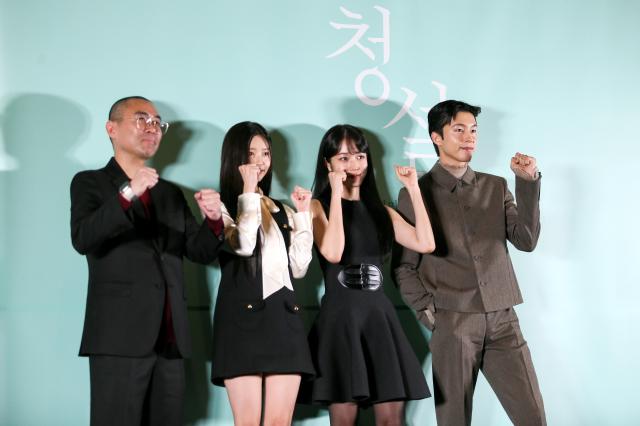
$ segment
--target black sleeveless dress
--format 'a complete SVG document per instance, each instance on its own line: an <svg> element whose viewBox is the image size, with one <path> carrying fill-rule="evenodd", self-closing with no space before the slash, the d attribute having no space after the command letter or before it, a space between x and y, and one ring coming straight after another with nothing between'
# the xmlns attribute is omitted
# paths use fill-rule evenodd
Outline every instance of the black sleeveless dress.
<svg viewBox="0 0 640 426"><path fill-rule="evenodd" d="M329 404L333 402L355 402L364 406L388 401L421 399L431 396L420 364L400 324L394 308L381 286L375 290L343 286L338 278L344 281L345 266L367 264L376 266L381 272L384 257L377 239L376 227L363 202L342 199L342 203L345 238L345 248L339 264L331 264L318 253L324 274L325 292L319 313L309 335L310 349L317 375L314 381L304 388L301 401L319 404ZM346 271L353 276L354 267L350 266Z"/></svg>

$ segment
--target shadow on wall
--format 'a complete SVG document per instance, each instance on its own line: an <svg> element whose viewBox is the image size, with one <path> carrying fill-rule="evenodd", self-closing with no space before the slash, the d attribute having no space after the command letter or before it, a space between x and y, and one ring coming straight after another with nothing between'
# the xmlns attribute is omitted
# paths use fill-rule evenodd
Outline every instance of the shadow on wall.
<svg viewBox="0 0 640 426"><path fill-rule="evenodd" d="M69 152L85 138L90 122L89 114L81 105L61 97L36 93L22 93L9 98L1 115L2 141L7 154L2 157L6 167L8 157L14 167L5 168L0 174L4 184L2 201L7 227L3 227L3 240L11 250L7 250L2 273L6 275L10 298L2 300L10 307L11 317L6 331L8 342L6 360L12 367L7 373L7 388L12 389L7 402L9 424L23 424L25 413L29 412L34 423L48 423L51 419L44 414L40 422L32 411L34 402L48 401L71 416L70 423L85 424L83 408L88 407L89 387L87 366L76 357L80 342L87 282L85 261L71 248L69 225L70 216L69 185L72 177L81 166L71 159ZM24 386L25 381L34 377L45 383L57 383L57 391L53 395L44 388ZM29 358L41 356L42 348L46 348L47 356L54 367L33 361ZM60 377L68 378L61 382Z"/></svg>
<svg viewBox="0 0 640 426"><path fill-rule="evenodd" d="M159 102L155 102L164 119L171 124L154 159L154 164L162 175L174 181L186 183L194 188L211 188L219 190L218 184L220 168L221 149L225 131L207 122L195 120L182 120L169 105Z"/></svg>
<svg viewBox="0 0 640 426"><path fill-rule="evenodd" d="M17 160L6 152L4 140L0 129L0 172L14 170L20 166ZM3 117L4 116L0 115L0 123L4 122L3 121Z"/></svg>
<svg viewBox="0 0 640 426"><path fill-rule="evenodd" d="M295 124L277 128L270 132L272 140L272 152L274 176L286 194L290 194L294 187L298 185L310 190L312 189L317 154L321 139L325 132L322 128L308 124ZM296 292L296 299L303 308L304 312L303 318L305 323L306 330L310 329L319 309L319 294L323 293L322 287L323 279L322 273L314 250L314 257L304 278L295 280L293 284ZM294 413L294 421L298 421L318 417L320 408L298 404ZM287 195L286 203L292 205L291 199Z"/></svg>
<svg viewBox="0 0 640 426"><path fill-rule="evenodd" d="M6 177L7 221L11 225L7 232L7 241L12 247L8 255L9 276L20 277L21 287L15 289L19 302L23 291L30 294L26 300L33 302L40 300L55 306L55 299L69 303L65 296L71 296L71 300L78 299L77 286L68 286L69 282L85 281L74 268L67 268L68 262L75 263L69 237L69 185L72 177L81 167L67 156L71 149L84 139L89 125L89 115L82 106L61 97L41 94L22 94L12 98L6 105L1 126L4 140L10 155L14 156L20 167L2 174ZM38 267L34 269L34 240L29 236L39 236L37 244L38 252L48 254L37 258ZM27 284L39 284L44 281L48 282L47 288L42 288L34 295Z"/></svg>
<svg viewBox="0 0 640 426"><path fill-rule="evenodd" d="M501 127L501 123L505 116L503 112L495 109L482 107L482 112L477 116L478 130L477 149L474 154L471 166L474 170L495 173L509 166L511 156L515 154L518 145L518 141L508 141L506 144L503 140L503 132ZM514 146L513 152L509 152L501 159L503 145L510 145Z"/></svg>
<svg viewBox="0 0 640 426"><path fill-rule="evenodd" d="M212 314L214 307L214 299L219 281L219 266L215 265L206 266L193 263L185 259L184 266L185 285L187 289L187 305L193 352L190 359L185 360L186 389L185 394L185 424L196 424L201 421L210 419L224 411L215 408L226 403L226 399L217 400L210 383L208 366L211 362L212 350ZM206 122L178 120L175 111L167 103L154 102L164 119L170 122L170 127L163 139L160 147L151 164L163 178L171 180L181 188L188 204L195 216L201 218L200 212L194 197L195 193L204 187L213 188L212 182L217 182L219 167L215 167L215 160L219 162L220 150L224 134L221 130ZM189 181L189 186L183 183Z"/></svg>
<svg viewBox="0 0 640 426"><path fill-rule="evenodd" d="M393 187L400 187L392 166L400 164L409 164L404 152L413 152L414 147L407 144L403 138L413 136L414 132L419 131L410 117L406 115L396 123L385 129L384 126L401 110L402 105L389 100L376 107L368 106L357 98L348 98L338 101L346 123L354 125L362 129L369 143L379 192L381 197L385 203L396 205L397 195L396 191L391 192L389 183L393 182ZM426 146L424 151L431 153L431 146Z"/></svg>
<svg viewBox="0 0 640 426"><path fill-rule="evenodd" d="M325 130L317 126L306 124L295 124L277 128L271 132L273 156L273 164L274 176L287 195L287 199L283 201L292 206L289 195L296 184L310 190L312 186L318 147ZM305 314L306 325L309 326L318 309L318 293L321 287L322 275L314 252L314 258L305 277L294 282L297 300L305 309ZM291 159L303 159L303 161L291 161Z"/></svg>

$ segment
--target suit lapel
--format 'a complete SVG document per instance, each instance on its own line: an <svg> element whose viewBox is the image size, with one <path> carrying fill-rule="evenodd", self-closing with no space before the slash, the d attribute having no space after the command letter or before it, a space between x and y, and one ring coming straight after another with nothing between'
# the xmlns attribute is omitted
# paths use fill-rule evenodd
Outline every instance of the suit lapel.
<svg viewBox="0 0 640 426"><path fill-rule="evenodd" d="M162 252L166 248L167 238L168 223L169 218L164 216L168 210L162 203L166 199L163 195L164 191L164 182L160 180L150 191L151 204L150 209L151 220L154 226L153 243L154 247L158 252Z"/></svg>
<svg viewBox="0 0 640 426"><path fill-rule="evenodd" d="M118 190L123 183L130 179L127 176L114 158L112 157L105 167L103 169L105 173L109 176L112 184Z"/></svg>
<svg viewBox="0 0 640 426"><path fill-rule="evenodd" d="M103 170L109 175L112 184L117 191L119 191L120 187L126 182L130 180L123 170L113 156ZM134 223L138 223L146 217L142 203L138 202L133 202L128 214Z"/></svg>

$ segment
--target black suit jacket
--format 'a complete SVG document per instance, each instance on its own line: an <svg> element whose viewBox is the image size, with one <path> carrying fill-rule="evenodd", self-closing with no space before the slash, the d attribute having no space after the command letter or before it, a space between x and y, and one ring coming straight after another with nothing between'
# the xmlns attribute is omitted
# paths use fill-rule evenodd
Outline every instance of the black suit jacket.
<svg viewBox="0 0 640 426"><path fill-rule="evenodd" d="M182 356L187 357L192 353L187 319L185 286L183 280L183 256L200 263L209 263L216 258L223 237L217 238L204 221L200 226L194 218L181 191L176 185L162 179L150 190L151 202L150 218L145 214L142 202L137 199L126 212L121 206L118 193L119 186L128 179L113 157L103 169L79 172L73 179L71 185L71 237L74 248L87 257L89 276L85 321L80 351L81 356L98 354L128 356L145 356L153 351L161 327L166 287L172 309L173 323L178 348Z"/></svg>

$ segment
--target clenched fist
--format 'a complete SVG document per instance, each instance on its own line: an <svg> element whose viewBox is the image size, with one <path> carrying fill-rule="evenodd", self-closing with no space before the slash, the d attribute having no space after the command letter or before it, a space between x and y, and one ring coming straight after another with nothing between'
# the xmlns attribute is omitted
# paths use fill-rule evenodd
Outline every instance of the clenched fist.
<svg viewBox="0 0 640 426"><path fill-rule="evenodd" d="M140 197L146 190L154 187L157 183L159 179L159 175L155 169L148 167L143 167L137 171L131 180L130 185L136 197Z"/></svg>
<svg viewBox="0 0 640 426"><path fill-rule="evenodd" d="M517 152L514 157L512 157L510 166L512 170L517 176L530 181L536 180L538 176L538 169L536 163L536 158Z"/></svg>
<svg viewBox="0 0 640 426"><path fill-rule="evenodd" d="M211 220L215 221L220 219L221 215L221 201L219 193L212 189L202 189L194 195L202 214Z"/></svg>
<svg viewBox="0 0 640 426"><path fill-rule="evenodd" d="M258 185L260 169L258 165L252 164L245 164L238 167L240 173L243 180L243 192L246 193L255 192Z"/></svg>
<svg viewBox="0 0 640 426"><path fill-rule="evenodd" d="M417 182L418 182L416 169L414 167L402 166L394 166L396 175L400 181L406 188L417 187Z"/></svg>
<svg viewBox="0 0 640 426"><path fill-rule="evenodd" d="M344 171L330 171L328 174L328 178L332 192L332 196L341 197L343 192L343 183L346 181L347 175Z"/></svg>
<svg viewBox="0 0 640 426"><path fill-rule="evenodd" d="M291 195L291 199L295 207L298 212L305 212L309 211L312 193L308 190L299 186L295 186L295 187Z"/></svg>

